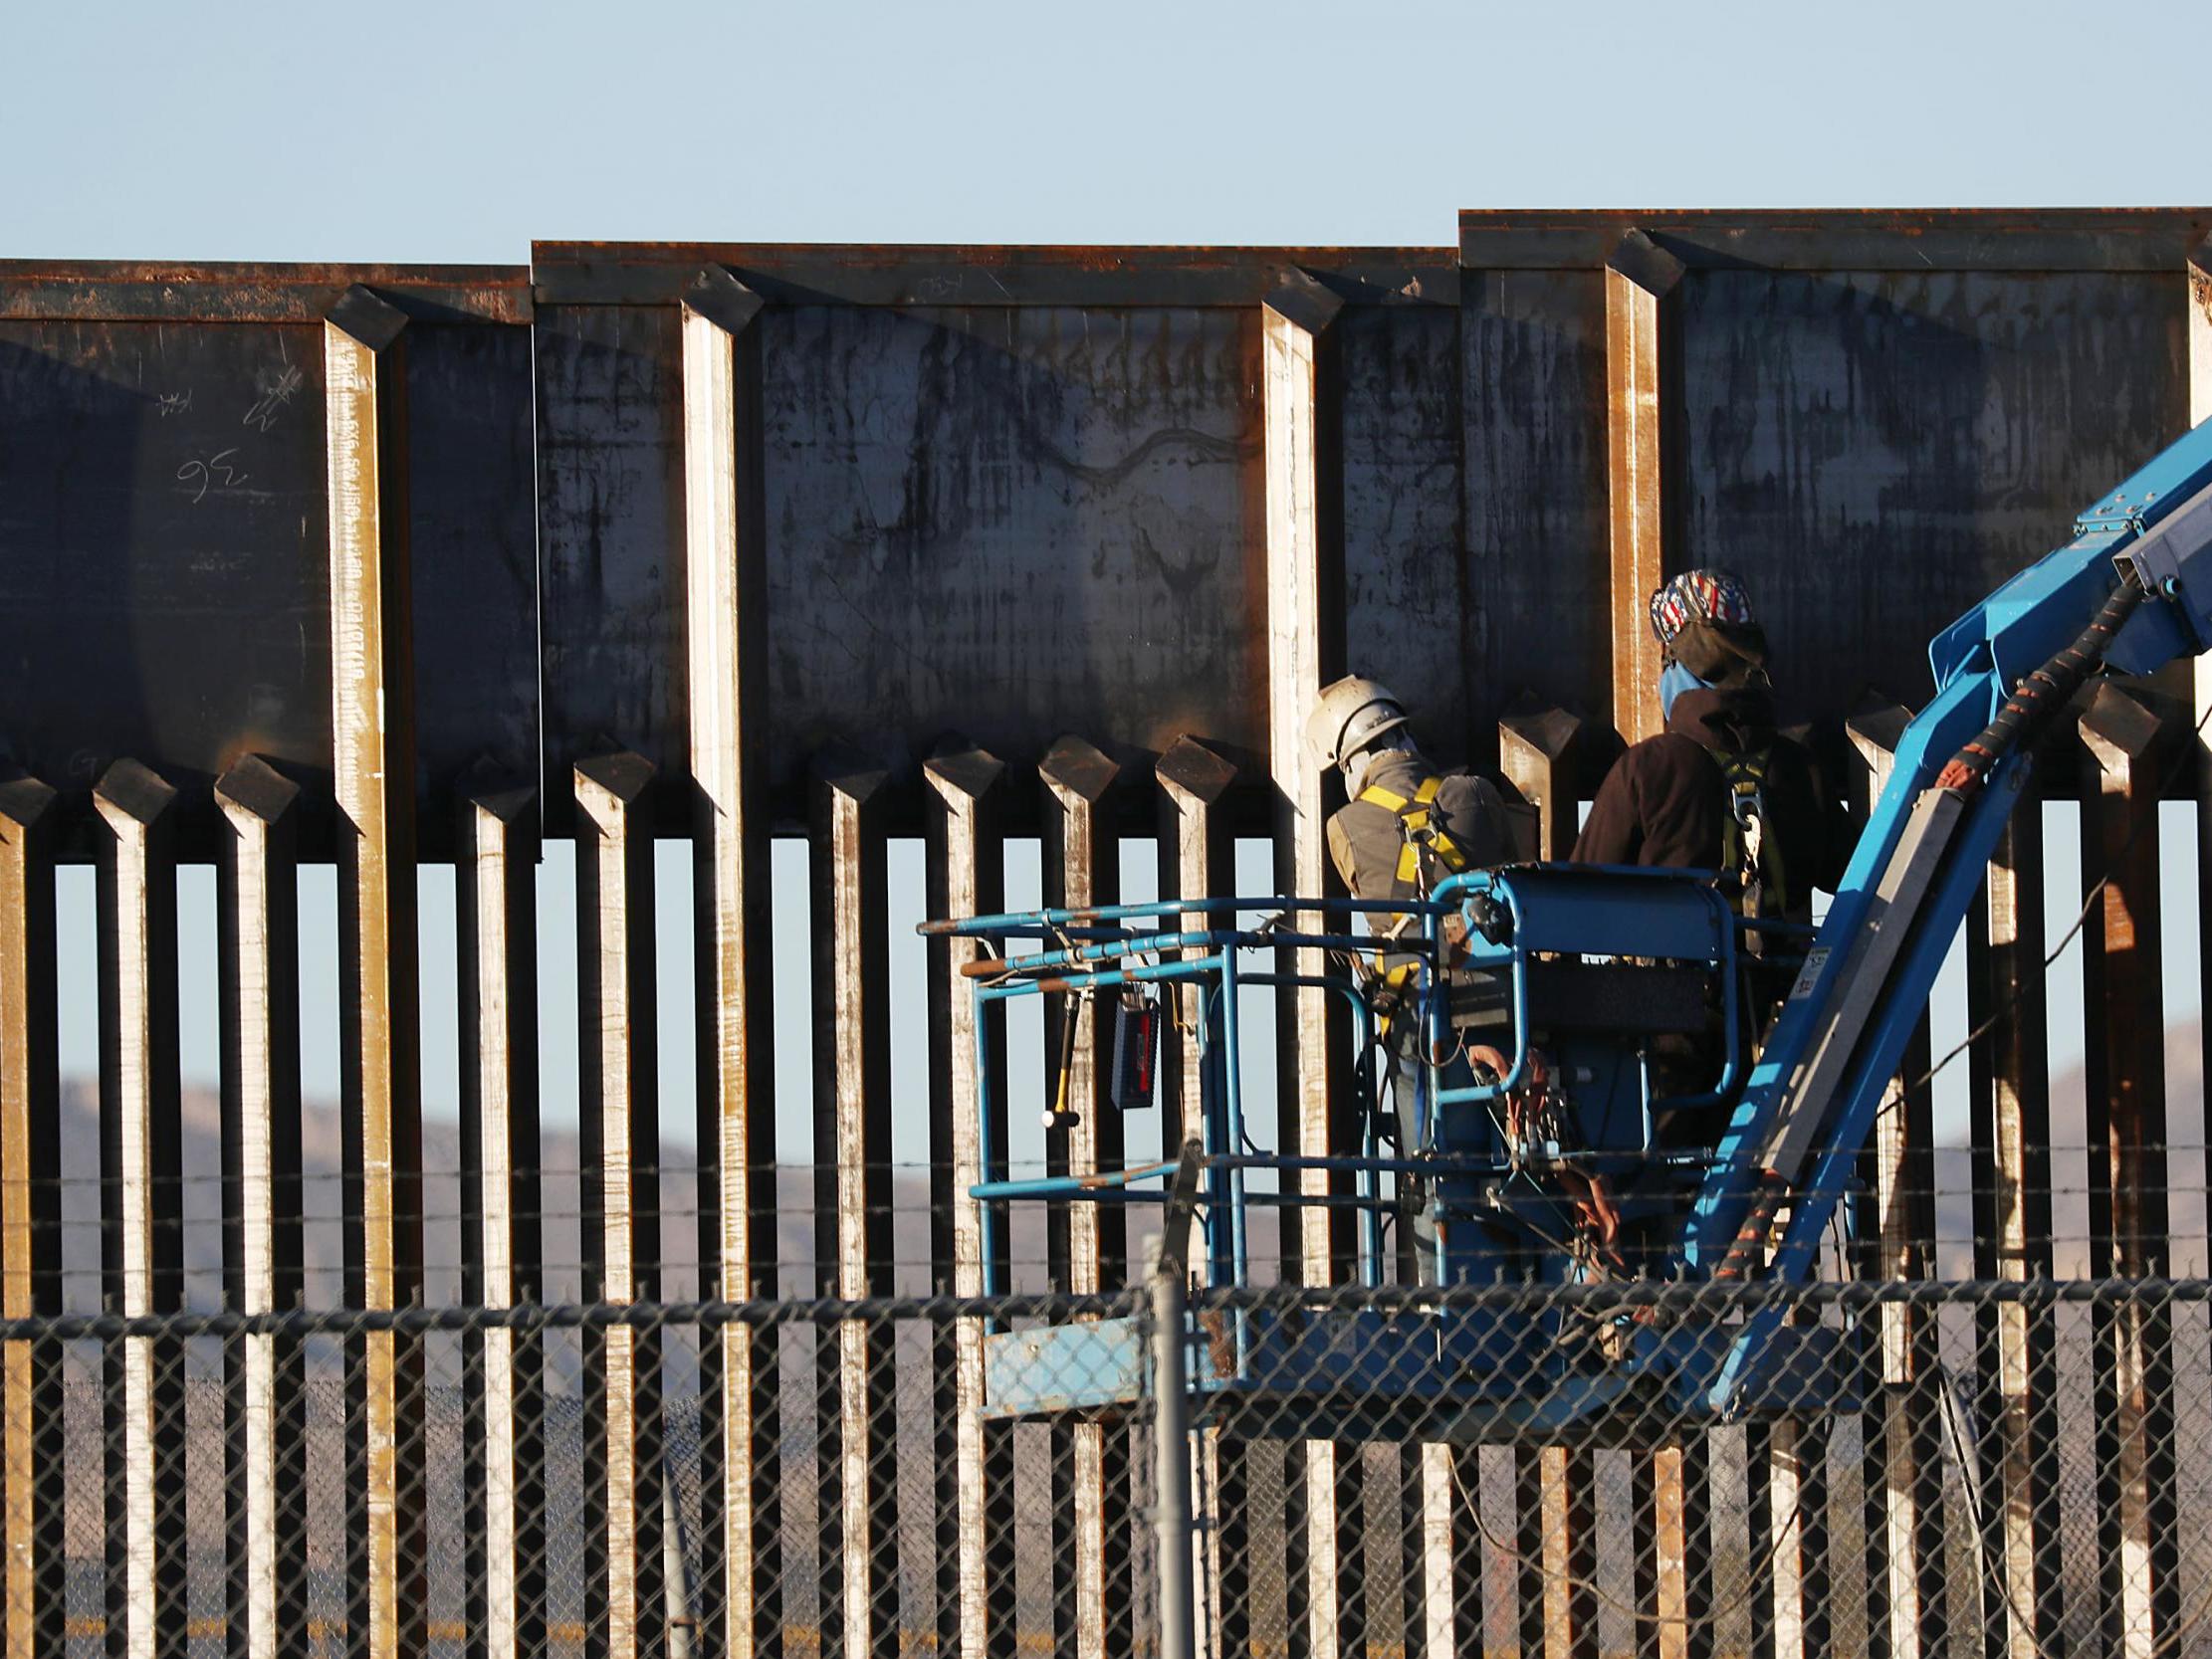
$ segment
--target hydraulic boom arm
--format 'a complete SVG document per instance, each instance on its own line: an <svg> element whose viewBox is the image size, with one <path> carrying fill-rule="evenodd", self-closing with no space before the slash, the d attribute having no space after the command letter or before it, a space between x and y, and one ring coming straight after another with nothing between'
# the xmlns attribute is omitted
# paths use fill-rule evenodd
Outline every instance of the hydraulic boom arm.
<svg viewBox="0 0 2212 1659"><path fill-rule="evenodd" d="M2018 575L1932 642L1936 695L1903 733L1890 776L1718 1151L1685 1243L1686 1266L1717 1278L1743 1276L1763 1251L1778 1204L1788 1201L1790 1220L1772 1266L1775 1277L1804 1279L1903 1053L1904 1046L2026 779L2031 734L2063 709L2074 689L2101 665L2135 674L2212 648L2212 422L2185 436L2078 520L2073 539Z"/></svg>

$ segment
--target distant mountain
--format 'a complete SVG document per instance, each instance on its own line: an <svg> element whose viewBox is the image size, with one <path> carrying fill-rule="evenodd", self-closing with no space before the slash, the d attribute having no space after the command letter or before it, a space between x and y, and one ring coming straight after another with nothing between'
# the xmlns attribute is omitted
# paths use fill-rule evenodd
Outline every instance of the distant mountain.
<svg viewBox="0 0 2212 1659"><path fill-rule="evenodd" d="M83 1311L98 1307L100 1260L100 1139L97 1089L89 1082L74 1079L63 1085L63 1191L64 1267L69 1307ZM182 1101L186 1291L192 1306L212 1309L221 1301L221 1116L219 1096L209 1090L186 1090ZM307 1180L305 1249L310 1305L334 1306L342 1295L341 1130L335 1106L309 1106L303 1114L303 1159ZM458 1125L434 1120L423 1127L426 1300L436 1304L460 1299L462 1193ZM553 1301L580 1295L579 1146L573 1134L555 1131L542 1137L544 1296ZM810 1167L785 1165L777 1170L777 1251L779 1290L784 1295L817 1295L822 1287L814 1264L816 1183ZM693 1297L698 1290L698 1179L689 1147L679 1148L684 1163L661 1172L663 1296L671 1301ZM902 1167L891 1173L893 1287L900 1294L927 1294L936 1288L930 1266L929 1173L924 1168ZM1017 1264L1032 1268L1044 1259L1041 1220L1017 1226L1012 1247ZM1041 1288L1041 1273L1016 1271L1022 1289Z"/></svg>

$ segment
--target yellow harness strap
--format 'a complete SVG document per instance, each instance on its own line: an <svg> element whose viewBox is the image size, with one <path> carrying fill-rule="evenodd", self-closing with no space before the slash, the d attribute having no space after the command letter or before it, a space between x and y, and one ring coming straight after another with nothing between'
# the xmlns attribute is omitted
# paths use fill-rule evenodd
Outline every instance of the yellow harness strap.
<svg viewBox="0 0 2212 1659"><path fill-rule="evenodd" d="M1441 778L1433 776L1424 780L1411 800L1377 784L1364 790L1358 798L1399 815L1405 839L1395 874L1399 884L1418 887L1420 872L1420 847L1425 844L1438 854L1449 872L1457 873L1467 868L1465 855L1441 828L1431 827L1431 809L1441 786Z"/></svg>

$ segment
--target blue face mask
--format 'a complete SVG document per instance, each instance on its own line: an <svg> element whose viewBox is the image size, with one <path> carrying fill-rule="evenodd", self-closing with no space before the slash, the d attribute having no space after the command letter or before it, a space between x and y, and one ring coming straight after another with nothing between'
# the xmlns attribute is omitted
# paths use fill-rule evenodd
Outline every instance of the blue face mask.
<svg viewBox="0 0 2212 1659"><path fill-rule="evenodd" d="M1705 683L1691 673L1677 661L1669 660L1664 667L1659 685L1659 691L1662 707L1662 720L1670 720L1672 708L1677 697L1685 691L1705 687Z"/></svg>

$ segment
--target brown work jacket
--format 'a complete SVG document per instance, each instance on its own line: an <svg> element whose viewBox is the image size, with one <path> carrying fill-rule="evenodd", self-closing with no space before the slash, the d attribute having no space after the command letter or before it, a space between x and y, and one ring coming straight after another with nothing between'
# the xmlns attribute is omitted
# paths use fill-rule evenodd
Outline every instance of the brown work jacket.
<svg viewBox="0 0 2212 1659"><path fill-rule="evenodd" d="M1601 786L1571 856L1578 863L1718 870L1722 863L1730 809L1727 784L1717 757L1766 750L1770 756L1763 791L1767 833L1778 841L1787 878L1787 914L1803 916L1815 887L1832 892L1851 851L1852 829L1840 805L1832 800L1809 751L1774 730L1771 698L1762 687L1695 688L1677 696L1665 731L1633 745L1616 761Z"/></svg>

